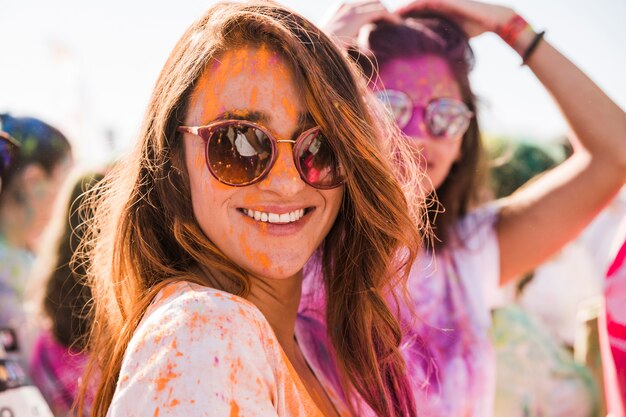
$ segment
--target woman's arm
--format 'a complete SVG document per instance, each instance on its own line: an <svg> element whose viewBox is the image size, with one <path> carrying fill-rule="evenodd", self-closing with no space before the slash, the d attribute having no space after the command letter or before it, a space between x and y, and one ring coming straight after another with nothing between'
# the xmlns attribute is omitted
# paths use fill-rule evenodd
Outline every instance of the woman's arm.
<svg viewBox="0 0 626 417"><path fill-rule="evenodd" d="M501 214L497 229L500 246L501 284L519 276L544 261L577 235L611 200L626 180L626 114L579 69L545 40L541 40L526 63L555 100L572 130L571 138L575 151L574 155L538 180L501 201ZM510 8L465 0L418 0L399 10L399 14L412 10L429 10L444 13L460 23L470 36L496 30L506 24L516 13ZM536 34L526 30L514 43L513 48L523 56Z"/></svg>

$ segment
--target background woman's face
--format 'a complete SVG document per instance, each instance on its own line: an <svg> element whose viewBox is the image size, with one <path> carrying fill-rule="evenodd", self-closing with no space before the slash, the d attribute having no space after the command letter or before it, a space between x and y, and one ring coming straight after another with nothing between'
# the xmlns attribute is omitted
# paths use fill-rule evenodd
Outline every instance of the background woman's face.
<svg viewBox="0 0 626 417"><path fill-rule="evenodd" d="M259 182L245 187L234 187L222 184L213 177L206 166L203 139L191 134L184 134L186 166L189 174L194 215L205 234L226 256L253 275L268 278L288 278L300 272L306 262L328 233L334 222L340 207L343 187L327 190L317 190L302 181L294 163L291 143L278 143L276 162L267 176ZM227 52L207 68L193 92L185 122L186 126L202 126L221 119L246 119L262 125L277 139L294 139L306 129L312 127L303 99L302 91L296 87L293 73L281 56L265 47L257 48L244 48ZM273 222L277 215L304 210L304 216L295 221L283 224ZM261 219L250 218L248 211L260 212Z"/></svg>
<svg viewBox="0 0 626 417"><path fill-rule="evenodd" d="M448 98L461 99L461 94L459 86L445 60L435 55L426 55L417 57L398 58L388 62L381 68L375 89L392 89L406 93L411 99L413 103L413 114L407 125L401 130L412 139L411 143L422 153L426 166L426 173L430 181L424 185L426 191L431 191L439 187L445 180L453 164L460 156L462 136L449 139L438 139L432 138L426 126L423 110L430 101L436 98Z"/></svg>

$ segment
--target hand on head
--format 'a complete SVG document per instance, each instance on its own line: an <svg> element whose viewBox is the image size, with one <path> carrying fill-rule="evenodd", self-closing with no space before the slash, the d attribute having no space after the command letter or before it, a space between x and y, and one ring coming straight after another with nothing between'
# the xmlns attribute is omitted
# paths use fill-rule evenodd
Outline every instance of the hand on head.
<svg viewBox="0 0 626 417"><path fill-rule="evenodd" d="M393 23L401 24L404 18L412 16L439 14L446 17L458 24L470 38L486 32L495 32L501 26L505 24L515 15L515 11L508 7L469 0L415 0L395 10L390 10L377 0L352 3L342 3L326 21L321 24L325 31L332 34L341 41L351 45L355 42L362 27L378 21L387 21Z"/></svg>

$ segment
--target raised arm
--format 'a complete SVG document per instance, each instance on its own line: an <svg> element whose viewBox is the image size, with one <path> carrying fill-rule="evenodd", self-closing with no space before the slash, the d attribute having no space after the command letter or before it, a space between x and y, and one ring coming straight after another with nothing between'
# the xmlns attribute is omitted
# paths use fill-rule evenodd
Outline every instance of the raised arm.
<svg viewBox="0 0 626 417"><path fill-rule="evenodd" d="M516 277L543 262L577 235L614 196L626 180L626 114L596 85L584 73L546 41L541 39L525 62L552 96L560 108L572 131L571 138L575 151L573 156L542 177L501 201L501 214L497 228L500 246L501 284ZM418 9L436 11L447 14L460 23L470 36L489 31L496 32L507 25L516 14L512 9L468 0L419 0L401 9L397 13ZM537 34L526 29L511 45L521 56L525 55Z"/></svg>

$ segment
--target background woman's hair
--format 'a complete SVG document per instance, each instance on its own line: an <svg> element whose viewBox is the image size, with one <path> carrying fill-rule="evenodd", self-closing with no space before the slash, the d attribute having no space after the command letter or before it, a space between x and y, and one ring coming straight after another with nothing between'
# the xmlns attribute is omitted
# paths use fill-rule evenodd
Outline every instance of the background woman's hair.
<svg viewBox="0 0 626 417"><path fill-rule="evenodd" d="M93 410L93 416L104 416L112 399L126 347L152 299L163 286L175 280L188 280L207 285L206 278L197 273L198 268L218 272L231 279L229 288L220 288L245 297L251 287L247 273L227 258L203 233L194 217L181 137L175 130L184 119L190 96L199 78L212 61L228 50L264 45L279 53L292 68L312 117L322 128L347 173L343 203L337 220L324 243L323 263L328 304L327 315L328 329L346 395L360 395L379 416L416 416L416 409L399 349L402 334L399 323L382 297L389 286L404 283L421 241L421 218L423 214L419 189L420 171L408 148L398 140L385 141L381 138L395 138L399 133L386 116L373 116L378 104L370 101L366 84L337 47L318 29L305 19L278 4L266 2L216 4L190 27L177 44L160 75L149 105L140 137L133 154L107 177L93 202L98 207L84 249L89 256L90 276L95 305L94 323L90 345L93 361L88 375L102 375Z"/></svg>
<svg viewBox="0 0 626 417"><path fill-rule="evenodd" d="M404 24L400 25L380 21L368 28L369 32L358 49L352 49L348 52L370 79L377 77L378 70L394 59L430 55L434 55L445 60L460 88L462 99L469 109L476 114L476 99L471 89L468 75L474 64L474 56L465 34L459 26L441 15L414 12L404 16ZM440 247L453 242L453 229L458 219L466 214L474 206L485 201L488 173L485 155L481 141L477 118L473 116L467 131L463 137L459 159L454 162L446 179L436 190L436 196L442 208L428 211L429 222L436 237L435 246Z"/></svg>
<svg viewBox="0 0 626 417"><path fill-rule="evenodd" d="M21 145L15 159L9 168L2 173L2 182L5 188L11 183L12 178L26 166L32 164L39 164L49 175L59 163L71 154L71 146L66 137L57 129L35 118L25 117L16 118L8 114L0 114L0 130L4 131L13 137Z"/></svg>

